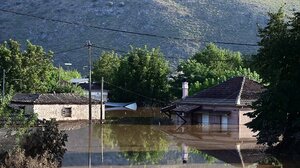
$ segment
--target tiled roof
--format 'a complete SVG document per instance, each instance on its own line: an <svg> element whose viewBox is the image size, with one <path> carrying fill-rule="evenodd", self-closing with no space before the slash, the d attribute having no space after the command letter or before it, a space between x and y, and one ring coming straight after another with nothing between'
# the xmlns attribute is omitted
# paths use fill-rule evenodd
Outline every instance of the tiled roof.
<svg viewBox="0 0 300 168"><path fill-rule="evenodd" d="M256 82L245 77L234 77L220 84L204 90L197 93L191 96L189 96L184 99L179 103L182 104L188 104L201 105L205 104L224 105L249 105L253 102L258 99L260 93L262 93L264 89L263 85Z"/></svg>
<svg viewBox="0 0 300 168"><path fill-rule="evenodd" d="M206 89L195 94L189 97L192 98L204 98L223 99L235 99L239 94L240 88L241 90L241 86L243 79L243 77L235 77L237 78L232 78L220 84L210 88Z"/></svg>
<svg viewBox="0 0 300 168"><path fill-rule="evenodd" d="M260 95L264 89L263 85L260 84L252 80L250 80L246 78L245 80L241 94L241 100L254 100L258 99Z"/></svg>
<svg viewBox="0 0 300 168"><path fill-rule="evenodd" d="M70 93L65 93L53 94L49 93L43 94L32 94L22 93L18 93L12 98L11 103L30 104L87 104L89 103L89 99L85 97ZM92 100L93 105L94 104L99 103L98 101L94 100Z"/></svg>

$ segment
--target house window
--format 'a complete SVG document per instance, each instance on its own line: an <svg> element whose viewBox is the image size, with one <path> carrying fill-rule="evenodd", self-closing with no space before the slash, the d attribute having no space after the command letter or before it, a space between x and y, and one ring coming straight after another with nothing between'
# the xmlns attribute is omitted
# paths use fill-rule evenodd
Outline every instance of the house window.
<svg viewBox="0 0 300 168"><path fill-rule="evenodd" d="M62 116L65 117L72 117L72 111L71 107L67 108L63 108L62 112Z"/></svg>

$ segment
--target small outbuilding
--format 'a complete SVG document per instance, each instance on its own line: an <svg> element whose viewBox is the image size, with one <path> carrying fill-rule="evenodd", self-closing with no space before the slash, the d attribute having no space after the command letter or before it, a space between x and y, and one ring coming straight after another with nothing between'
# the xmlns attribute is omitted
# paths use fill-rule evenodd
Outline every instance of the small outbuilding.
<svg viewBox="0 0 300 168"><path fill-rule="evenodd" d="M191 96L183 95L183 98L180 100L175 102L171 105L160 110L165 113L171 117L175 123L179 123L186 122L191 124L195 124L210 125L215 124L222 125L226 129L228 125L243 125L252 120L247 116L245 114L254 110L251 107L252 103L257 100L264 89L263 85L255 81L249 79L245 77L234 77L220 84L204 90L197 93ZM187 90L186 83L183 85L183 89ZM183 90L183 94L188 92Z"/></svg>
<svg viewBox="0 0 300 168"><path fill-rule="evenodd" d="M83 96L76 95L76 94L67 93L49 94L51 93L41 94L35 94L17 93L12 99L10 105L15 108L23 109L25 112L25 114L37 114L38 119L44 119L48 120L54 118L59 121L66 120L89 120L89 99ZM92 98L92 119L100 119L101 112L101 108L100 101L94 100Z"/></svg>

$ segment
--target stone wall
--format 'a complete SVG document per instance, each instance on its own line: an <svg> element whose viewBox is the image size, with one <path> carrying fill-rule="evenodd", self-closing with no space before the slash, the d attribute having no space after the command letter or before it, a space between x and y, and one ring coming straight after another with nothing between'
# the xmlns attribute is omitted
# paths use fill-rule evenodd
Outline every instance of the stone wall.
<svg viewBox="0 0 300 168"><path fill-rule="evenodd" d="M88 105L84 105L72 104L68 105L56 104L52 104L50 105L34 105L33 107L33 111L37 114L39 119L46 119L48 120L52 118L57 118L55 119L59 121L64 120L88 120L89 118L89 110ZM95 105L92 105L92 119L100 119L100 109L101 105L99 104ZM71 117L64 117L62 114L62 112L64 108L71 108Z"/></svg>

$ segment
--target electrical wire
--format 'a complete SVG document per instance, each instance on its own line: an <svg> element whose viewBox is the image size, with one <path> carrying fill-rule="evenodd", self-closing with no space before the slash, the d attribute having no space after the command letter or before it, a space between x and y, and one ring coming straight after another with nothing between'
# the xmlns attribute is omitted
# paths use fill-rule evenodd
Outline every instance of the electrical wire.
<svg viewBox="0 0 300 168"><path fill-rule="evenodd" d="M121 53L129 53L127 51L115 49L107 47L99 46L93 44L92 47L99 48L99 49L108 50L115 51Z"/></svg>
<svg viewBox="0 0 300 168"><path fill-rule="evenodd" d="M72 25L85 27L102 30L107 31L122 33L135 35L151 37L159 38L164 39L168 39L179 40L196 42L211 43L227 45L232 45L245 46L256 47L259 45L252 43L243 43L231 42L217 41L213 41L203 40L191 38L182 38L178 37L161 35L146 33L130 31L117 29L104 27L92 25L84 24L84 23L68 21L64 20L55 19L29 14L18 12L11 10L0 8L1 13L2 12L9 13L17 15L30 17L43 20L49 21L66 24Z"/></svg>
<svg viewBox="0 0 300 168"><path fill-rule="evenodd" d="M125 91L129 93L135 94L136 95L147 99L152 101L156 101L157 102L166 104L168 102L160 100L159 100L155 98L149 97L133 91L120 87L109 82L105 81L103 82L107 84L108 84L121 90Z"/></svg>
<svg viewBox="0 0 300 168"><path fill-rule="evenodd" d="M69 49L56 52L53 53L56 55L69 52L77 50L84 48L86 47L84 46L80 46L82 47L77 47Z"/></svg>

